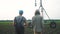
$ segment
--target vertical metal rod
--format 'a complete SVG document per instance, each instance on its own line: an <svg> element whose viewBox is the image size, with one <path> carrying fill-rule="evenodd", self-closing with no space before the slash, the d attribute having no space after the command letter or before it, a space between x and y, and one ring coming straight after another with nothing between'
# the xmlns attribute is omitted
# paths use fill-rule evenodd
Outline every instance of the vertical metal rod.
<svg viewBox="0 0 60 34"><path fill-rule="evenodd" d="M35 6L37 6L36 0L35 1Z"/></svg>
<svg viewBox="0 0 60 34"><path fill-rule="evenodd" d="M42 15L43 18L43 11L42 4L42 0L40 0L40 4L39 9L41 9Z"/></svg>
<svg viewBox="0 0 60 34"><path fill-rule="evenodd" d="M40 7L42 7L42 0L40 0Z"/></svg>

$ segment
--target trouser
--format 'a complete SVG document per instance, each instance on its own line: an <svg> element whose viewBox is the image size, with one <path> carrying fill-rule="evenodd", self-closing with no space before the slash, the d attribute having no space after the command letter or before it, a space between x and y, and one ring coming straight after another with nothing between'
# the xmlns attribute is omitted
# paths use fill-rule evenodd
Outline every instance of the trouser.
<svg viewBox="0 0 60 34"><path fill-rule="evenodd" d="M15 27L16 34L24 34L24 27Z"/></svg>

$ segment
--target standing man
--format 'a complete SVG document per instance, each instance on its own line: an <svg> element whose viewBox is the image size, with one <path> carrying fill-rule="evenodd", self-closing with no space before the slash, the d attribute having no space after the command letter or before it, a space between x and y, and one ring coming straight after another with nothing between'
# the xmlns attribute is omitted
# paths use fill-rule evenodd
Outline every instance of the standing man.
<svg viewBox="0 0 60 34"><path fill-rule="evenodd" d="M16 16L14 19L14 23L16 34L24 34L24 27L26 23L26 18L22 16L23 14L23 10L19 10L19 16Z"/></svg>
<svg viewBox="0 0 60 34"><path fill-rule="evenodd" d="M40 14L39 10L36 10L35 14L36 15L32 17L32 23L34 34L42 34L43 25L42 22L42 16L40 16Z"/></svg>

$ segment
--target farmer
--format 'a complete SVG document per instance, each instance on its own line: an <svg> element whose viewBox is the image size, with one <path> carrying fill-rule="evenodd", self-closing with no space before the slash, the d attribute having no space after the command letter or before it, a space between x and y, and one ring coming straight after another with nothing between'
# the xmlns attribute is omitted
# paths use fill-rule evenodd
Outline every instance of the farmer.
<svg viewBox="0 0 60 34"><path fill-rule="evenodd" d="M42 28L43 30L42 26L43 28L42 23L42 16L40 16L40 14L39 10L36 10L35 14L36 15L32 17L32 23L34 34L42 34Z"/></svg>
<svg viewBox="0 0 60 34"><path fill-rule="evenodd" d="M23 15L22 17L23 13L23 10L20 10L19 12L19 16L16 16L14 19L14 23L16 34L24 34L24 27L26 23L26 19Z"/></svg>

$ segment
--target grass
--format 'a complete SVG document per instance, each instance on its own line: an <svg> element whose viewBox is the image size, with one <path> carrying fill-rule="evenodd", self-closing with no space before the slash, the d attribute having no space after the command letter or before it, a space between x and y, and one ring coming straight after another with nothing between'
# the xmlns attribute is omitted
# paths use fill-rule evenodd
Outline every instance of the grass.
<svg viewBox="0 0 60 34"><path fill-rule="evenodd" d="M0 22L0 34L15 34L15 30L12 22ZM45 28L44 29L44 34L53 34L51 33L56 34L60 34L60 23L57 23L57 25L56 29L51 29L49 26L49 24L44 24ZM33 30L32 32L31 28L25 28L25 34L33 34Z"/></svg>
<svg viewBox="0 0 60 34"><path fill-rule="evenodd" d="M14 31L14 26L13 28L12 22L7 23L9 22L0 22L0 34L15 34Z"/></svg>

